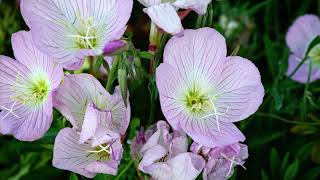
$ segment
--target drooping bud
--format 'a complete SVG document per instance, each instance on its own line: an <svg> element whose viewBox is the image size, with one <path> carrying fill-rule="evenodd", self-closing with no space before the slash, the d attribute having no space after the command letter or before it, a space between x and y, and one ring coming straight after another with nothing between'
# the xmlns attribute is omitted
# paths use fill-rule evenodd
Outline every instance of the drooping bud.
<svg viewBox="0 0 320 180"><path fill-rule="evenodd" d="M112 56L120 54L129 49L129 45L128 45L127 41L123 40L114 40L116 41L112 41L106 44L103 49L103 54L106 56Z"/></svg>

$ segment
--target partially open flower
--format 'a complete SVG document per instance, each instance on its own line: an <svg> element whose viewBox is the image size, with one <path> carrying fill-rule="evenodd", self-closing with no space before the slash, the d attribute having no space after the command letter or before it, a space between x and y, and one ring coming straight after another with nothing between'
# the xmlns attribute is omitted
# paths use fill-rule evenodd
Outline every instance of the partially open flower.
<svg viewBox="0 0 320 180"><path fill-rule="evenodd" d="M191 151L198 154L202 155L207 161L207 162L204 168L203 175L203 179L206 180L223 180L227 179L232 176L234 167L238 165L244 167L243 165L245 161L248 157L248 150L246 145L238 143L233 144L222 147L210 148L205 147L200 145L196 143L193 143L191 147Z"/></svg>
<svg viewBox="0 0 320 180"><path fill-rule="evenodd" d="M110 130L123 135L128 127L130 119L130 105L128 99L127 100L128 107L126 107L122 98L119 87L116 87L114 94L110 95L104 88L97 79L88 74L80 74L76 75L66 75L64 82L55 92L54 106L66 117L77 130L86 130L82 133L88 133L87 137L83 137L84 141L88 139L93 130L94 132L98 126L102 126Z"/></svg>
<svg viewBox="0 0 320 180"><path fill-rule="evenodd" d="M149 174L155 179L161 180L174 179L184 179L188 180L194 179L199 175L203 168L205 163L204 159L200 156L191 152L187 152L188 148L187 138L184 133L177 132L169 133L169 125L163 121L159 121L157 124L157 129L153 135L148 139L141 149L141 153L143 157L139 165L139 169L145 173Z"/></svg>
<svg viewBox="0 0 320 180"><path fill-rule="evenodd" d="M305 83L308 81L309 71L309 66L312 61L312 67L311 71L310 82L320 79L320 44L316 45L307 55L308 48L311 42L318 36L320 36L320 20L318 16L312 15L305 15L298 18L289 29L286 37L286 41L289 48L292 53L289 58L289 66L287 72L288 76L292 75L292 79L301 83ZM304 58L308 58L307 59L304 64L294 73L295 69L297 68L299 64Z"/></svg>
<svg viewBox="0 0 320 180"><path fill-rule="evenodd" d="M8 57L0 56L0 109L2 110L0 114L0 133L5 134L13 134L17 139L25 141L31 141L39 139L46 133L50 126L52 121L53 102L52 101L52 93L59 85L63 76L63 72L61 67L54 65L51 58L37 49L31 37L30 32L21 31L12 35L12 43L15 56L17 60L14 60Z"/></svg>
<svg viewBox="0 0 320 180"><path fill-rule="evenodd" d="M83 62L84 56L94 56L103 54L103 50L112 42L121 38L126 28L126 24L129 19L131 13L133 2L132 0L93 0L95 1L81 0L64 1L54 0L21 0L21 12L27 24L30 28L36 43L39 48L54 58L56 62L63 65L65 69L75 70L80 68Z"/></svg>
<svg viewBox="0 0 320 180"><path fill-rule="evenodd" d="M177 11L179 9L189 9L193 10L199 14L200 15L202 15L206 13L207 7L211 0L138 0L141 4L145 6L144 12L148 14L152 21L154 23L162 29L167 32L174 35L178 35L182 33L183 33L183 29L180 18L179 17Z"/></svg>
<svg viewBox="0 0 320 180"><path fill-rule="evenodd" d="M79 145L80 135L75 129L65 128L60 131L56 138L54 146L53 162L53 166L62 169L71 171L80 174L89 178L93 177L98 173L100 173L116 175L118 167L122 158L123 149L119 138L115 138L110 134L110 139L106 139L96 138L85 143Z"/></svg>
<svg viewBox="0 0 320 180"><path fill-rule="evenodd" d="M164 53L164 62L157 68L156 77L157 86L159 91L162 111L170 124L174 129L178 129L182 128L193 140L208 147L217 147L244 141L245 137L243 135L232 122L236 122L244 119L248 117L256 111L262 102L264 94L264 89L261 80L259 71L251 61L237 56L231 56L227 57L227 50L225 40L218 32L210 28L204 28L196 30L185 30L185 37L173 37L166 46Z"/></svg>

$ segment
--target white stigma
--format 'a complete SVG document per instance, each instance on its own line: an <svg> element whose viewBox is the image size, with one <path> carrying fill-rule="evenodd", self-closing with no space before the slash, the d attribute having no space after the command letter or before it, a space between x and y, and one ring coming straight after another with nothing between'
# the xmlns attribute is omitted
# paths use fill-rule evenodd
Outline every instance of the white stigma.
<svg viewBox="0 0 320 180"><path fill-rule="evenodd" d="M21 118L13 112L13 109L16 104L16 101L14 101L14 102L10 108L10 109L3 106L0 106L1 108L7 111L9 111L0 119L2 120L6 118L9 114L11 114L16 117L19 118Z"/></svg>
<svg viewBox="0 0 320 180"><path fill-rule="evenodd" d="M229 108L227 108L226 112L222 113L220 113L218 112L216 107L211 97L209 95L208 98L210 102L213 107L213 109L214 113L204 116L201 118L203 119L213 116L215 116L216 121L217 125L218 131L221 132L220 130L219 121L219 116L222 115L226 114L228 112Z"/></svg>
<svg viewBox="0 0 320 180"><path fill-rule="evenodd" d="M240 166L244 169L246 170L246 168L242 165L235 161L235 156L232 157L232 159L228 158L225 154L221 153L220 152L221 156L222 156L226 159L230 161L231 162L230 165L229 170L225 177L228 177L230 175L232 168L233 164L239 165Z"/></svg>
<svg viewBox="0 0 320 180"><path fill-rule="evenodd" d="M97 141L99 146L101 149L97 151L98 150L88 150L89 153L98 153L105 152L111 155L112 153L112 148L110 144L109 144L105 146L102 145L102 143L100 143L98 139L94 136L92 137L96 140L94 141Z"/></svg>

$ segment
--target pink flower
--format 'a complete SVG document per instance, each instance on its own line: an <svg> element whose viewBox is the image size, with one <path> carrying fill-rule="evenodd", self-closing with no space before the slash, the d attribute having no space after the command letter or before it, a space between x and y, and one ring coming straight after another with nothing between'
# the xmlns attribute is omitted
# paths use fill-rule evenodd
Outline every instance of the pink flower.
<svg viewBox="0 0 320 180"><path fill-rule="evenodd" d="M12 59L4 56L0 56L0 110L2 110L0 114L0 133L5 134L11 134L16 138L23 141L33 141L42 138L49 128L52 121L53 102L52 101L52 93L59 85L63 76L63 72L61 67L54 65L51 58L37 49L34 44L30 32L21 31L12 35L12 44L14 53L17 60Z"/></svg>
<svg viewBox="0 0 320 180"><path fill-rule="evenodd" d="M148 14L152 21L154 23L162 29L167 32L171 34L176 35L183 33L183 29L182 24L177 12L178 9L189 9L193 10L199 14L199 15L203 15L206 13L207 7L211 0L138 0L141 4L145 6L144 12Z"/></svg>
<svg viewBox="0 0 320 180"><path fill-rule="evenodd" d="M128 106L126 107L121 96L119 87L116 87L114 94L110 95L100 83L99 81L89 74L80 74L78 75L69 75L65 76L64 83L54 92L54 105L67 119L76 129L87 134L82 136L83 141L87 140L96 128L100 125L122 135L125 134L129 124L130 118L130 105L128 99L127 102Z"/></svg>
<svg viewBox="0 0 320 180"><path fill-rule="evenodd" d="M169 133L169 125L163 121L159 121L157 124L157 129L154 133L146 142L141 149L142 159L139 165L139 169L145 173L151 175L155 179L163 180L172 179L184 179L188 180L194 179L199 175L203 168L205 163L204 159L200 156L187 151L188 147L187 138L185 134L178 132Z"/></svg>
<svg viewBox="0 0 320 180"><path fill-rule="evenodd" d="M114 41L119 40L122 36L126 29L126 24L131 14L133 2L132 0L93 0L95 1L81 0L64 1L56 0L21 0L21 12L27 24L30 28L36 43L39 48L54 58L57 63L62 64L64 68L72 70L80 69L85 56L94 56L103 54L103 49L107 50L114 49Z"/></svg>
<svg viewBox="0 0 320 180"><path fill-rule="evenodd" d="M92 178L98 173L117 175L118 166L122 158L123 149L119 137L114 137L110 134L110 140L103 139L98 137L83 144L79 144L80 139L80 135L75 129L67 128L63 128L58 134L56 138L54 146L53 161L52 163L54 167L61 169L68 170L80 174L89 178ZM105 134L107 132L102 132Z"/></svg>
<svg viewBox="0 0 320 180"><path fill-rule="evenodd" d="M259 71L251 61L237 56L226 56L227 52L225 40L218 32L210 28L203 28L196 30L185 30L185 37L173 37L166 46L164 53L164 62L157 68L156 77L157 86L159 91L162 111L170 124L174 129L182 129L195 141L208 147L219 147L246 140L243 135L232 122L236 122L244 119L248 117L256 111L262 102L264 94L264 89L260 77Z"/></svg>
<svg viewBox="0 0 320 180"><path fill-rule="evenodd" d="M305 83L308 81L309 69L309 65L312 61L312 67L311 71L310 82L320 79L320 44L316 45L308 54L306 54L309 46L312 41L318 36L320 36L320 20L318 16L312 15L305 15L298 18L289 29L286 36L286 41L289 48L292 53L289 58L289 66L287 71L287 75L290 76L298 66L299 64L306 56L307 60L292 77L292 79L301 83Z"/></svg>
<svg viewBox="0 0 320 180"><path fill-rule="evenodd" d="M248 158L248 151L247 146L243 144L237 143L230 145L225 146L223 147L209 148L202 146L196 143L193 143L191 147L191 151L198 154L202 155L207 161L203 172L203 179L206 180L222 180L227 179L232 176L234 167L238 165L242 166L244 168L243 163L244 165L244 160Z"/></svg>

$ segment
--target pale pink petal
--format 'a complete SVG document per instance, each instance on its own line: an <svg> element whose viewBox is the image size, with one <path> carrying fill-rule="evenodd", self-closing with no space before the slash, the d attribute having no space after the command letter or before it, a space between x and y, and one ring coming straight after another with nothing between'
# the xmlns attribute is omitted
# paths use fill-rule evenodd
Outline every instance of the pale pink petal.
<svg viewBox="0 0 320 180"><path fill-rule="evenodd" d="M210 0L177 0L172 4L175 6L179 8L186 9L190 9L194 10L197 14L202 15L204 15L206 13L208 4L212 1Z"/></svg>
<svg viewBox="0 0 320 180"><path fill-rule="evenodd" d="M264 88L261 82L261 79L259 71L254 64L250 61L246 59L236 56L232 56L227 58L227 62L220 77L220 81L215 87L215 93L212 94L214 103L217 111L220 115L218 115L218 120L226 122L234 122L242 120L248 117L252 114L257 111L263 100L264 94ZM212 116L205 120L211 119L216 122L215 116Z"/></svg>
<svg viewBox="0 0 320 180"><path fill-rule="evenodd" d="M54 167L65 170L68 170L80 174L89 178L93 178L96 174L85 169L90 164L96 161L96 157L95 154L91 154L87 151L92 149L89 144L84 144L80 145L78 142L80 137L78 133L74 130L70 128L65 128L60 131L57 136L55 141L53 155L53 159L52 163Z"/></svg>
<svg viewBox="0 0 320 180"><path fill-rule="evenodd" d="M87 141L95 135L98 125L98 119L96 111L97 111L93 104L91 103L90 102L87 106L87 107L83 123L82 128L80 135L80 138L79 143L82 144Z"/></svg>
<svg viewBox="0 0 320 180"><path fill-rule="evenodd" d="M196 154L190 153L182 153L171 159L167 161L167 163L170 167L172 170L172 175L171 179L177 179L192 180L197 178L197 177L201 172L205 164L205 160L200 156Z"/></svg>
<svg viewBox="0 0 320 180"><path fill-rule="evenodd" d="M151 7L149 6L157 5L161 3L161 0L138 0L140 3L146 7Z"/></svg>
<svg viewBox="0 0 320 180"><path fill-rule="evenodd" d="M318 35L320 35L320 22L319 17L318 17L314 15L305 15L298 18L297 18L293 24L289 29L286 36L286 41L292 53L293 53L299 58L304 58L306 52L309 45L314 38Z"/></svg>
<svg viewBox="0 0 320 180"><path fill-rule="evenodd" d="M148 14L152 21L154 23L159 27L168 33L174 35L181 35L182 32L183 34L183 29L180 18L179 17L175 9L171 4L166 3L164 4L154 5L150 7L144 9L144 11Z"/></svg>
<svg viewBox="0 0 320 180"><path fill-rule="evenodd" d="M166 163L162 162L158 162L144 168L146 169L142 172L144 172L151 175L153 178L154 179L161 180L165 180L172 179L172 173L173 169Z"/></svg>
<svg viewBox="0 0 320 180"><path fill-rule="evenodd" d="M144 152L142 150L143 158L139 165L139 170L144 171L142 172L148 173L148 169L147 171L146 168L151 165L158 161L163 157L165 157L168 152L163 146L159 145L154 145L154 146L150 148Z"/></svg>
<svg viewBox="0 0 320 180"><path fill-rule="evenodd" d="M300 67L299 68L292 77L292 79L298 82L303 83L307 83L309 74L309 65L310 60L308 60L304 62L304 64ZM290 55L288 63L288 69L286 75L289 76L293 73L293 71L297 68L301 61L302 60L295 55L293 54L291 55ZM316 67L313 67L311 70L310 82L312 82L318 79L320 79L320 69ZM313 64L313 66L316 66L316 64Z"/></svg>

